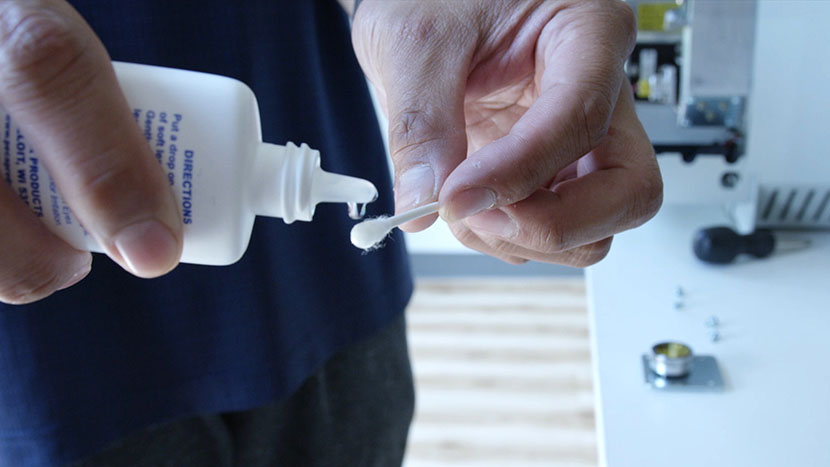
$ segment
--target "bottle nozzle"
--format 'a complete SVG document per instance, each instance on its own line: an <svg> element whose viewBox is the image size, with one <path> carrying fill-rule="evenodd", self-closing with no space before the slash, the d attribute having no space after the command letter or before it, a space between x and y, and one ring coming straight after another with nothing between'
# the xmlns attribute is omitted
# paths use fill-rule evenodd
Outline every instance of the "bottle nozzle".
<svg viewBox="0 0 830 467"><path fill-rule="evenodd" d="M373 202L377 197L377 190L371 182L358 178L326 172L320 168L320 153L304 144L297 146L290 142L282 146L265 143L261 145L254 169L254 181L251 196L252 209L256 214L282 218L285 222L290 224L296 220L311 221L317 204L327 202L362 204Z"/></svg>
<svg viewBox="0 0 830 467"><path fill-rule="evenodd" d="M370 182L366 180L354 177L327 172L317 166L313 175L311 202L315 204L327 202L346 203L371 203L377 199L378 193L374 185Z"/></svg>

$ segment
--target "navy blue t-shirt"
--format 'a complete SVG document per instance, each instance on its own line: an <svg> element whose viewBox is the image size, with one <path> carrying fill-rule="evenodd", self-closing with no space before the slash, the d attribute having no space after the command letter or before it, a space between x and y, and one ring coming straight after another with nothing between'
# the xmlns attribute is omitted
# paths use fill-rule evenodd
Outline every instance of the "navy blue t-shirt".
<svg viewBox="0 0 830 467"><path fill-rule="evenodd" d="M183 416L251 408L288 395L334 353L372 334L401 315L412 290L402 237L394 235L382 249L366 254L350 245L348 232L353 224L344 205L319 205L312 222L287 225L278 219L258 218L247 253L238 263L227 267L182 265L161 279L143 280L129 275L103 255L95 255L91 274L79 284L29 306L0 305L0 465L52 465L81 457L145 425ZM113 59L215 73L239 79L251 87L258 98L265 142L304 142L321 151L323 169L369 179L379 188L380 199L369 207L369 215L393 212L389 170L365 82L351 48L347 17L335 0L263 0L259 1L167 0L71 1L104 42Z"/></svg>

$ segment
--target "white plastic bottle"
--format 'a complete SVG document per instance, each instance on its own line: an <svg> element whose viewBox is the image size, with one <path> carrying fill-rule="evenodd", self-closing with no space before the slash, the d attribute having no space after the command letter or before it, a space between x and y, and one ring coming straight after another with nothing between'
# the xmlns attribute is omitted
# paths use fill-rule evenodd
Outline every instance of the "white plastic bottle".
<svg viewBox="0 0 830 467"><path fill-rule="evenodd" d="M119 82L136 119L165 173L177 200L184 227L182 262L211 265L228 265L240 259L247 247L256 215L279 217L289 224L295 220L311 221L316 204L323 202L368 203L375 200L377 192L373 184L362 179L325 172L320 167L320 154L304 144L297 146L291 143L281 146L262 142L258 107L252 91L244 84L231 78L189 71L115 62L114 66ZM0 136L3 140L2 173L6 181L52 231L77 248L98 252L103 251L76 219L42 165L36 152L8 114L0 107Z"/></svg>

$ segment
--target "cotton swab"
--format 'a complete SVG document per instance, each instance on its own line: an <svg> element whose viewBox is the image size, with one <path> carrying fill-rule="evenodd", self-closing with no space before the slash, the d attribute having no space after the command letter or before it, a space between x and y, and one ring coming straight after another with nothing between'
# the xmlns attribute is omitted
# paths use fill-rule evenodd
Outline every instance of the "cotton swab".
<svg viewBox="0 0 830 467"><path fill-rule="evenodd" d="M352 228L350 236L352 245L365 250L369 250L383 240L393 228L410 221L437 212L439 207L439 202L433 202L392 217L381 217L367 220L356 225Z"/></svg>

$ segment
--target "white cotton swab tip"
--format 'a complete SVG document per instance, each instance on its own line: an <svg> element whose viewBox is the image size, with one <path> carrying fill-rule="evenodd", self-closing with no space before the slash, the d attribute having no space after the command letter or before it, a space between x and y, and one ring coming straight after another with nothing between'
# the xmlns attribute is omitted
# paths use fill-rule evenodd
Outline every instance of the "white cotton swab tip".
<svg viewBox="0 0 830 467"><path fill-rule="evenodd" d="M402 224L421 217L438 212L438 202L434 202L429 204L416 208L396 216L369 219L354 226L351 231L350 237L352 245L365 250L369 250L382 241L389 233L394 228Z"/></svg>
<svg viewBox="0 0 830 467"><path fill-rule="evenodd" d="M350 237L352 245L365 250L369 250L375 245L383 240L393 228L386 221L391 218L377 218L364 221L354 226L351 231Z"/></svg>

